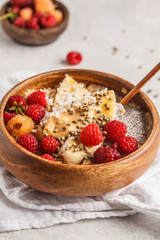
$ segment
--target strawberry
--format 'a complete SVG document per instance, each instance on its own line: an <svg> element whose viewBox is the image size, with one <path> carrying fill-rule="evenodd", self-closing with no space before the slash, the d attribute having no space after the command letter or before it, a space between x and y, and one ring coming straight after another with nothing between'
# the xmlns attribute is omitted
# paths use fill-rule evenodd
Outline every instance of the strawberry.
<svg viewBox="0 0 160 240"><path fill-rule="evenodd" d="M60 147L60 144L59 143L55 138L51 137L47 136L49 137L45 137L42 141L41 144L41 148L43 152L50 154L56 153L58 147Z"/></svg>
<svg viewBox="0 0 160 240"><path fill-rule="evenodd" d="M45 92L41 90L37 90L39 91L34 91L33 93L28 96L27 101L28 104L38 104L44 106L42 107L46 107L47 103L47 101L46 92Z"/></svg>
<svg viewBox="0 0 160 240"><path fill-rule="evenodd" d="M48 160L55 162L55 160L51 155L47 154L43 154L41 157Z"/></svg>
<svg viewBox="0 0 160 240"><path fill-rule="evenodd" d="M4 111L3 116L5 124L7 124L7 122L15 116L18 114L14 113L10 113L6 111Z"/></svg>
<svg viewBox="0 0 160 240"><path fill-rule="evenodd" d="M29 106L27 110L26 115L32 119L34 123L38 124L43 117L45 116L45 112L44 107L38 104L33 104Z"/></svg>
<svg viewBox="0 0 160 240"><path fill-rule="evenodd" d="M122 137L124 137L127 132L127 126L122 122L115 120L110 122L109 122L104 125L103 130L104 131L106 131L107 132L106 137L107 140L111 142L119 141L117 140L120 139Z"/></svg>
<svg viewBox="0 0 160 240"><path fill-rule="evenodd" d="M119 152L115 149L108 147L101 147L97 149L94 153L94 163L98 164L110 162L121 158L121 156Z"/></svg>
<svg viewBox="0 0 160 240"><path fill-rule="evenodd" d="M81 142L86 146L94 146L99 145L102 141L103 143L103 136L100 130L98 125L96 124L89 124L81 131L83 132L81 132L79 137L80 141Z"/></svg>
<svg viewBox="0 0 160 240"><path fill-rule="evenodd" d="M28 133L21 135L17 138L17 143L23 147L27 150L35 154L36 152L37 154L38 148L38 142L36 138L32 135Z"/></svg>

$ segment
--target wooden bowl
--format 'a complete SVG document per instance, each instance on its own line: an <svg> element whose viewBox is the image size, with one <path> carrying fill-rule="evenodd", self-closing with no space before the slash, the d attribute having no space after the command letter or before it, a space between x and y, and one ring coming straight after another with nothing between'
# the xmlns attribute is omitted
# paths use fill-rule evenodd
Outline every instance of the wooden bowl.
<svg viewBox="0 0 160 240"><path fill-rule="evenodd" d="M2 26L4 30L11 38L17 42L22 44L34 46L38 46L48 44L56 40L62 33L66 28L68 24L69 17L69 13L67 9L62 3L58 2L58 9L60 9L63 13L63 18L62 22L51 28L42 29L38 30L33 30L21 28L15 26L7 19L3 21L2 22ZM9 5L9 3L7 3L2 7L1 11L1 15L5 14L6 12L6 10Z"/></svg>
<svg viewBox="0 0 160 240"><path fill-rule="evenodd" d="M26 80L17 85L7 93L1 102L0 107L0 156L6 168L17 178L26 184L33 188L43 192L76 197L81 196L93 196L109 192L123 187L129 184L135 180L145 172L152 162L157 154L160 143L160 123L157 111L150 99L142 92L137 94L134 99L144 110L149 112L152 118L153 126L150 135L144 144L136 151L128 156L116 161L97 165L70 165L51 162L33 154L21 147L10 135L6 129L3 119L3 113L10 96L18 94L22 95L29 89L38 89L46 87L53 87L64 79L66 73L72 76L76 81L88 84L96 83L104 85L120 93L122 88L125 87L129 90L133 88L132 84L118 77L105 73L90 70L68 69L66 70L61 70L53 71L37 75Z"/></svg>

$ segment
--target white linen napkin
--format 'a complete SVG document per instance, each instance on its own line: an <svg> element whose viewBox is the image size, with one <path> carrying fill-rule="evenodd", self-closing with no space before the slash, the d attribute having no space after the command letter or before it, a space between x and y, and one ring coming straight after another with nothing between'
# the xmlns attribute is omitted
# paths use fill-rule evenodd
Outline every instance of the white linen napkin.
<svg viewBox="0 0 160 240"><path fill-rule="evenodd" d="M63 223L75 222L82 219L107 218L113 216L117 216L121 217L131 215L139 212L160 218L160 150L153 163L147 171L141 177L131 184L119 190L95 197L74 198L48 194L34 190L22 183L11 175L1 163L0 166L0 232L7 231L25 229L46 227L54 225L54 224ZM10 89L13 85L26 78L35 74L36 73L18 72L8 77L2 82L3 86L0 88L6 91ZM0 91L0 98L4 94Z"/></svg>

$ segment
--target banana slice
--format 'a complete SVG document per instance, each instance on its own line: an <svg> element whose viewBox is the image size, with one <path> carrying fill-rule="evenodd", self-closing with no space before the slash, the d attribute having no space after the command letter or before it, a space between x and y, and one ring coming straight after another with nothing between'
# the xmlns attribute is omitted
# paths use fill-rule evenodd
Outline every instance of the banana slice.
<svg viewBox="0 0 160 240"><path fill-rule="evenodd" d="M66 74L66 76L58 89L57 92L54 104L54 106L64 105L68 105L72 103L74 100L75 102L77 97L77 102L80 98L82 100L85 96L85 95L90 93L88 91L84 84L76 82L73 78Z"/></svg>
<svg viewBox="0 0 160 240"><path fill-rule="evenodd" d="M61 148L59 152L59 155L63 157L64 161L64 163L66 163L70 165L77 165L81 163L83 159L86 155L86 152L83 150L74 152L75 149L74 144L77 144L77 142L71 139L68 139Z"/></svg>
<svg viewBox="0 0 160 240"><path fill-rule="evenodd" d="M86 158L87 154L85 150L81 150L75 151L76 147L74 147L74 144L77 145L79 144L79 142L71 139L68 139L61 148L59 152L59 155L63 157L64 161L64 163L66 163L70 165L77 165L81 163L85 156ZM87 152L92 156L97 149L103 144L101 142L99 145L95 146L91 146L87 148Z"/></svg>
<svg viewBox="0 0 160 240"><path fill-rule="evenodd" d="M101 115L105 114L108 120L114 120L115 116L116 99L115 94L113 90L108 90L106 91L102 91L99 93L101 97L100 98L102 99L98 106L96 106L95 114L96 116L97 117ZM97 101L98 103L98 100Z"/></svg>

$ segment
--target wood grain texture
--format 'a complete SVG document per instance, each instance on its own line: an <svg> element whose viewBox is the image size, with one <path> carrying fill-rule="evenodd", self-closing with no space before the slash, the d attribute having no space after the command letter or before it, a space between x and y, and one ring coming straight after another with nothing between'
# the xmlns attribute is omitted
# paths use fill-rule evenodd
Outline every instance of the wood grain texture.
<svg viewBox="0 0 160 240"><path fill-rule="evenodd" d="M160 126L159 117L156 109L151 101L143 92L139 92L134 98L142 107L145 110L150 112L153 122L153 127L150 135L144 145L140 147L137 151L122 159L113 162L97 165L91 165L85 166L83 165L73 166L65 164L50 162L29 152L16 143L16 141L10 136L5 127L3 120L3 112L10 96L17 94L22 94L29 89L37 89L47 87L53 87L63 79L66 73L70 75L79 82L83 82L87 84L95 83L104 85L115 90L120 93L122 88L125 87L129 90L133 88L132 84L118 77L105 73L87 70L73 69L68 69L66 70L59 70L41 74L24 81L17 85L6 94L1 103L0 108L0 155L6 168L17 178L31 187L44 192L76 197L81 196L93 196L109 192L125 186L132 182L144 173L153 161L157 153L160 142Z"/></svg>
<svg viewBox="0 0 160 240"><path fill-rule="evenodd" d="M57 1L58 5L58 9L60 9L63 13L63 20L57 25L51 28L36 30L32 30L21 28L15 26L7 19L3 21L2 22L2 26L5 32L14 40L19 43L27 45L36 46L45 45L50 43L56 40L63 32L66 28L68 24L69 18L69 13L66 7L61 3ZM8 3L4 5L1 10L1 15L5 14L6 13L6 9L8 5Z"/></svg>

